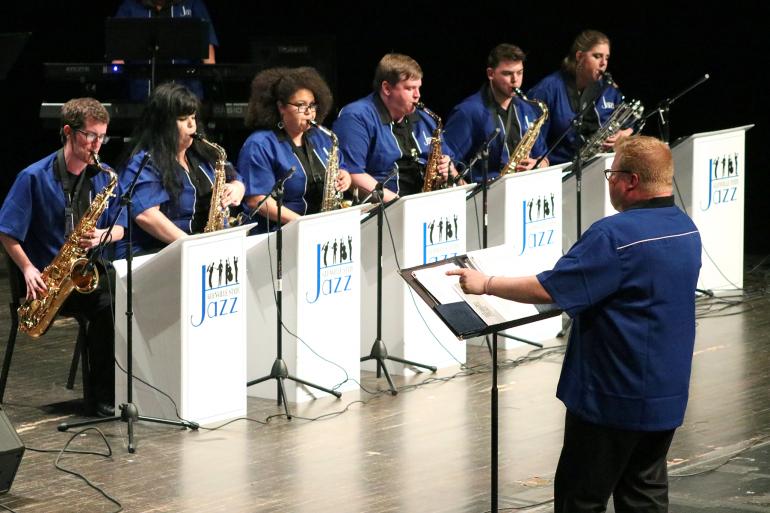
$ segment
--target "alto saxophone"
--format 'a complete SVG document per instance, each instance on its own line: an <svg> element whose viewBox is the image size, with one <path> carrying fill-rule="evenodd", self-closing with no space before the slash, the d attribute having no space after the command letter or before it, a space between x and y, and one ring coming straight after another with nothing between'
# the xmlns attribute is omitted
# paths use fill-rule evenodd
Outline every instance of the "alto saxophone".
<svg viewBox="0 0 770 513"><path fill-rule="evenodd" d="M591 136L587 142L582 146L579 152L580 160L587 161L601 151L603 142L623 128L632 118L634 122L638 120L643 116L644 108L639 100L634 100L630 102L623 101L613 112L605 124Z"/></svg>
<svg viewBox="0 0 770 513"><path fill-rule="evenodd" d="M205 233L213 232L221 230L225 228L229 219L229 207L222 207L221 202L226 182L226 177L225 166L227 158L225 150L219 145L209 141L201 133L195 133L192 137L213 149L217 153L217 157L214 167L214 178L207 222L204 228Z"/></svg>
<svg viewBox="0 0 770 513"><path fill-rule="evenodd" d="M433 119L436 123L436 127L431 138L430 151L425 169L424 180L422 192L427 192L446 187L446 181L442 181L441 177L438 170L440 162L442 158L441 135L442 131L442 121L440 117L425 106L422 102L418 102L415 107L423 111Z"/></svg>
<svg viewBox="0 0 770 513"><path fill-rule="evenodd" d="M343 200L342 192L336 189L336 184L339 174L339 145L338 138L334 132L316 122L315 120L309 120L309 124L329 136L332 142L332 147L330 155L328 159L324 180L322 201L320 211L325 212L351 206L350 202Z"/></svg>
<svg viewBox="0 0 770 513"><path fill-rule="evenodd" d="M75 228L66 238L63 246L53 261L40 273L47 290L35 299L28 299L18 308L19 330L36 339L46 333L60 308L73 290L85 294L93 292L98 285L99 275L96 268L88 269L87 249L79 247L79 241L82 236L95 228L98 220L108 205L118 181L116 174L102 165L96 153L92 153L94 162L100 170L109 174L110 180L106 187L97 194Z"/></svg>
<svg viewBox="0 0 770 513"><path fill-rule="evenodd" d="M548 109L544 102L537 100L530 100L524 95L520 89L516 88L513 91L524 101L536 104L541 111L541 114L535 122L530 127L521 139L511 154L509 161L499 174L502 176L514 172L521 161L528 157L538 137L542 127L549 115Z"/></svg>

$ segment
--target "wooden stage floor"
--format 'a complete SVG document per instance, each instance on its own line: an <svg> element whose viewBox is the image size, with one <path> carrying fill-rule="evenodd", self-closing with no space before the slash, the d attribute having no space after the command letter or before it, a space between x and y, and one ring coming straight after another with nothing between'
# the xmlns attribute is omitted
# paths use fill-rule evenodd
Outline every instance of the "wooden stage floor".
<svg viewBox="0 0 770 513"><path fill-rule="evenodd" d="M290 406L297 417L288 422L274 401L248 399L248 417L214 430L188 431L144 422L135 426L136 454L128 454L125 423L100 424L113 455L64 454L58 464L85 476L131 512L334 512L431 512L464 513L489 511L490 357L485 347L469 346L467 370L455 369L397 379L401 392L395 397L385 393L386 382L363 372L363 386L376 394L361 391ZM684 426L677 431L669 457L672 477L671 512L702 511L728 513L770 511L770 301L766 292L770 279L770 261L747 258L745 290L723 299L699 299L697 336L689 408ZM61 450L74 434L57 432L56 425L79 416L81 388L64 389L76 328L65 321L37 342L20 335L3 406L28 449L10 492L0 497L0 505L21 512L113 512L118 507L79 479L55 468L57 453L39 453L30 449ZM553 339L544 351L514 350L501 353L500 398L500 511L551 512L552 480L561 444L564 408L554 395L562 358L562 340ZM94 429L76 437L69 449L105 452L106 444ZM0 336L4 345L9 323L6 304L0 310ZM7 279L0 269L0 298L8 298Z"/></svg>

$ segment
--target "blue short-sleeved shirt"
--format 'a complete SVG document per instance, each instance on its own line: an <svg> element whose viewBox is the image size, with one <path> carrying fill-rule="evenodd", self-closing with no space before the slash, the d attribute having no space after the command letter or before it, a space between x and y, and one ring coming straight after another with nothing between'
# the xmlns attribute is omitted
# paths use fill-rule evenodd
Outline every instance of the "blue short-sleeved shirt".
<svg viewBox="0 0 770 513"><path fill-rule="evenodd" d="M135 221L136 217L149 208L159 206L161 212L180 229L188 234L198 233L193 228L193 219L203 214L208 215L210 203L198 201L198 192L188 173L179 170L178 177L181 189L178 195L172 197L164 186L161 172L151 159L141 172L132 195L132 240L134 253L155 251L167 246L164 242L158 240L140 228ZM120 173L120 181L121 189L128 190L146 152L141 150L135 154ZM214 169L207 161L196 159L198 171L202 172L212 185L214 180ZM116 258L124 258L127 250L127 242L125 239L116 245ZM240 175L231 177L240 181Z"/></svg>
<svg viewBox="0 0 770 513"><path fill-rule="evenodd" d="M174 18L199 18L206 22L208 29L208 41L210 45L218 47L218 39L205 4L202 0L184 0L170 6L169 17ZM152 18L154 9L147 7L137 0L124 0L117 10L115 17L120 18ZM150 87L150 80L132 79L129 83L129 94L131 99L138 101L146 99L149 95ZM203 94L201 81L187 80L179 82L186 85L197 95L202 98ZM171 62L183 64L187 62L183 60L175 60Z"/></svg>
<svg viewBox="0 0 770 513"><path fill-rule="evenodd" d="M549 148L565 132L578 112L571 106L567 82L575 82L563 71L558 71L545 77L528 92L529 98L543 101L549 109L549 117L541 129L545 136ZM607 86L601 79L598 85L603 88L601 93L594 103L594 109L599 121L599 125L604 125L615 109L623 101L623 96L617 88L612 86ZM581 145L580 139L574 129L571 129L567 136L553 151L548 158L553 165L571 161Z"/></svg>
<svg viewBox="0 0 770 513"><path fill-rule="evenodd" d="M295 172L284 184L284 192L283 205L300 215L308 214L308 199L306 195L311 170L307 170L292 149L293 142L281 132L270 130L257 130L248 137L241 149L238 160L238 168L243 177L245 188L245 197L270 194L277 180L287 176L294 166ZM331 139L317 129L312 129L304 134L312 149L312 155L325 169L332 149ZM258 219L258 231L265 232L267 223L262 219ZM340 168L345 168L344 157L338 152ZM275 223L271 223L271 227L276 227Z"/></svg>
<svg viewBox="0 0 770 513"><path fill-rule="evenodd" d="M489 146L488 179L498 177L500 170L509 162L512 149L505 142L509 136L505 132L505 120L500 117L489 93L489 87L485 85L482 90L464 100L451 111L444 132L445 141L457 160L467 164L497 127L501 131L492 141ZM519 129L519 136L522 137L541 115L540 109L516 96L511 103ZM547 152L543 130L541 131L530 153L531 158L538 158ZM474 166L471 179L479 184L482 179L481 162Z"/></svg>
<svg viewBox="0 0 770 513"><path fill-rule="evenodd" d="M59 252L65 241L65 194L54 167L58 151L20 171L0 210L0 232L17 240L32 263L40 271L52 261ZM89 197L90 201L109 184L108 173L99 172L90 177L91 187ZM116 186L116 196L110 199L110 203L97 222L97 228L107 228L116 213L118 203L116 199L118 191ZM127 226L126 218L123 214L118 221L118 225Z"/></svg>
<svg viewBox="0 0 770 513"><path fill-rule="evenodd" d="M695 290L701 263L701 245L699 233L690 218L673 205L673 197L638 204L633 208L594 223L574 246L558 261L553 270L540 273L537 278L554 300L574 321L558 387L557 394L570 412L589 422L621 429L651 431L674 429L682 423L687 402L695 331Z"/></svg>
<svg viewBox="0 0 770 513"><path fill-rule="evenodd" d="M346 163L346 170L353 174L366 172L381 183L393 172L395 164L403 155L393 131L393 119L376 104L379 100L378 93L373 93L346 106L341 111L333 126L335 133L339 136L340 152ZM419 151L416 157L424 163L430 154L430 142L437 123L424 112L418 110L411 115L412 135ZM398 193L399 186L397 178L391 178L384 186L392 191ZM442 152L452 157L452 152L445 142L442 142Z"/></svg>

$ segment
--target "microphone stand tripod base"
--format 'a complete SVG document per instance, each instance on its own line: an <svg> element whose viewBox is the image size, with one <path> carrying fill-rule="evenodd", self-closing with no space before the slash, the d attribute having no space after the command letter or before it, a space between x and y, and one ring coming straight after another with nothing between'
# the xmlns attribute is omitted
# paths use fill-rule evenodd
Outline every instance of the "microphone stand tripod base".
<svg viewBox="0 0 770 513"><path fill-rule="evenodd" d="M383 372L388 383L391 395L395 396L398 392L393 382L389 372L385 364L385 360L389 360L406 365L427 369L435 373L438 367L423 364L397 357L389 355L386 346L380 338L376 339L368 356L361 357L360 361L376 360L377 368L376 374L379 379Z"/></svg>

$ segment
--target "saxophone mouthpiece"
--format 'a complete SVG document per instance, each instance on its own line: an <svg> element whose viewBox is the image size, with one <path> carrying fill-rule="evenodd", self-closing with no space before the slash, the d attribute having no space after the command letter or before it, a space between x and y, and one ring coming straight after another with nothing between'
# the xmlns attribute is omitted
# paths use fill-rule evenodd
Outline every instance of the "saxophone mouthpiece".
<svg viewBox="0 0 770 513"><path fill-rule="evenodd" d="M319 125L315 120L311 119L310 119L306 121L310 126L315 127L319 127Z"/></svg>
<svg viewBox="0 0 770 513"><path fill-rule="evenodd" d="M204 139L204 138L203 134L199 133L196 132L196 133L191 134L191 138L195 139L193 140L203 141Z"/></svg>
<svg viewBox="0 0 770 513"><path fill-rule="evenodd" d="M95 165L98 167L101 167L101 162L99 156L96 152L90 151L92 152L90 152Z"/></svg>
<svg viewBox="0 0 770 513"><path fill-rule="evenodd" d="M526 98L523 92L520 88L514 86L513 91L517 97L518 96L519 98L526 99Z"/></svg>
<svg viewBox="0 0 770 513"><path fill-rule="evenodd" d="M424 110L425 106L423 102L414 102L413 104L416 109Z"/></svg>

